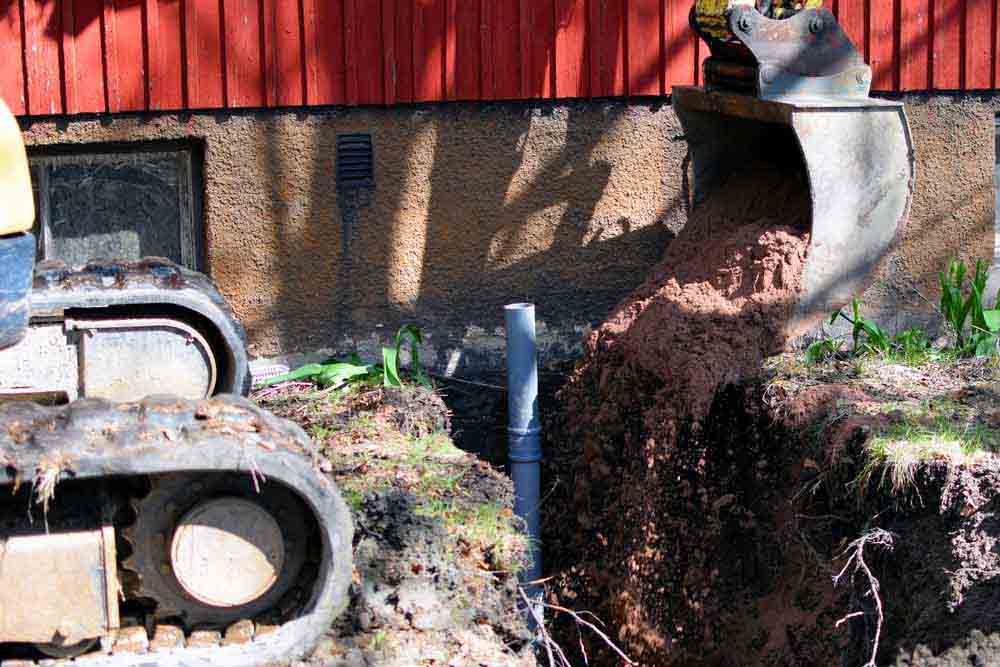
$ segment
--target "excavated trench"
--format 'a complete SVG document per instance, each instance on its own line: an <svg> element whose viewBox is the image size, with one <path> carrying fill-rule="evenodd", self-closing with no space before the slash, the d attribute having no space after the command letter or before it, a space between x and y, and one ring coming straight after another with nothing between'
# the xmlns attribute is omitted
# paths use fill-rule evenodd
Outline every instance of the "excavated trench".
<svg viewBox="0 0 1000 667"><path fill-rule="evenodd" d="M543 507L543 533L553 601L567 608L590 610L606 622L609 637L640 665L865 665L878 645L877 664L914 665L1000 664L1000 542L1000 527L990 504L1000 488L1000 461L988 457L972 465L931 460L913 465L901 487L886 482L892 475L873 461L866 442L894 419L892 405L914 390L966 377L952 368L906 372L874 368L871 391L837 383L838 373L859 373L849 365L818 379L789 384L774 359L792 359L790 324L800 290L810 233L809 187L794 146L778 140L767 160L730 172L692 211L688 223L647 281L622 302L586 342L586 352L560 393L560 411L549 418L546 471L549 491ZM567 617L555 617L552 630L563 646L578 647L593 665L621 665L621 659L594 635L583 635ZM869 580L849 560L851 543L876 527L892 533L893 549L869 542L860 555L881 582L882 622ZM987 376L1000 389L1000 373L994 368ZM838 586L831 579L849 565ZM961 395L961 382L948 390Z"/></svg>
<svg viewBox="0 0 1000 667"><path fill-rule="evenodd" d="M913 483L897 490L872 464L865 442L883 421L846 417L859 405L889 406L890 398L912 392L906 381L879 398L810 380L806 393L783 392L772 361L790 346L793 311L800 294L810 235L809 186L793 136L777 131L763 160L731 170L693 207L687 224L646 282L622 302L586 342L585 354L560 392L558 413L549 417L546 470L549 492L543 507L543 536L554 601L565 607L589 610L605 621L612 640L640 665L863 665L870 659L878 637L878 665L1000 664L998 625L1000 603L998 537L992 513L978 515L999 488L995 461L964 472L932 461L911 470ZM849 544L876 526L893 532L895 550L868 545L865 562L881 577L884 621L880 624L868 579L851 569L836 588L831 578L848 563ZM591 665L621 665L621 660L593 635L580 639L578 628L565 617L555 617L553 631L564 646L582 646ZM936 384L931 371L921 386Z"/></svg>

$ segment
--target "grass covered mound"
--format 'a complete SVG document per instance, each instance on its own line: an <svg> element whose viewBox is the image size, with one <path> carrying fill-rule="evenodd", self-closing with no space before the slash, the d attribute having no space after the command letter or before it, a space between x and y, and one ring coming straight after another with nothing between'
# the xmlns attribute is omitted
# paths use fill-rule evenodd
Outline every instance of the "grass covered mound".
<svg viewBox="0 0 1000 667"><path fill-rule="evenodd" d="M300 423L317 445L317 466L335 480L352 510L355 522L355 574L350 607L311 661L318 665L416 666L421 664L534 666L534 657L525 643L528 635L517 606L517 574L524 562L526 542L512 510L513 492L511 481L490 465L454 447L449 435L449 415L441 398L433 390L418 386L387 388L361 384L335 391L317 389L313 384L298 382L275 386L258 392L254 398L270 411Z"/></svg>

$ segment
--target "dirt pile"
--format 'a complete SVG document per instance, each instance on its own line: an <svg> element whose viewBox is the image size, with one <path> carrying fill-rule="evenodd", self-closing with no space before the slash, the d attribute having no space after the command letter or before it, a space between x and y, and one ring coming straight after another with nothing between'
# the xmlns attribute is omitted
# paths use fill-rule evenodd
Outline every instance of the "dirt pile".
<svg viewBox="0 0 1000 667"><path fill-rule="evenodd" d="M706 452L703 422L719 389L757 371L765 357L781 351L786 341L785 328L797 298L809 239L810 206L805 175L787 167L755 165L733 174L692 212L687 226L671 244L653 275L617 309L587 342L585 356L563 393L565 412L553 463L569 470L568 496L553 503L575 509L573 517L551 517L548 540L571 545L572 562L559 563L567 574L563 603L595 610L611 622L616 638L645 665L664 665L676 660L707 660L727 643L720 620L742 602L719 594L719 587L732 569L752 566L718 559L728 541L753 539L758 524L749 510L734 521L718 519L734 496L732 486L767 484L766 472L757 468L755 433L747 432L748 442L734 443L728 452ZM742 475L733 475L735 461L745 464Z"/></svg>
<svg viewBox="0 0 1000 667"><path fill-rule="evenodd" d="M833 362L815 368L788 357L769 361L766 380L755 390L754 403L785 429L785 443L773 465L782 469L769 509L775 537L788 546L777 553L772 568L788 572L780 583L789 589L805 583L825 595L813 628L827 630L821 642L846 665L862 665L873 656L879 610L866 575L846 576L843 586L833 589L830 577L844 569L858 539L879 530L892 537L892 548L865 547L866 564L879 582L879 598L884 619L878 638L878 664L917 667L1000 664L1000 514L995 500L1000 496L1000 419L995 405L1000 393L1000 368L980 360L906 366L885 361ZM784 609L795 610L798 599L789 599ZM837 632L834 619L848 619Z"/></svg>
<svg viewBox="0 0 1000 667"><path fill-rule="evenodd" d="M398 389L363 388L343 396L304 385L262 391L258 397L268 408L303 425L318 446L318 465L336 481L352 510L355 525L354 576L349 606L310 660L292 667L414 667L424 665L534 667L535 659L527 640L530 636L517 606L517 572L523 562L526 543L512 511L512 481L495 468L456 448L448 434L450 415L438 392L418 387Z"/></svg>

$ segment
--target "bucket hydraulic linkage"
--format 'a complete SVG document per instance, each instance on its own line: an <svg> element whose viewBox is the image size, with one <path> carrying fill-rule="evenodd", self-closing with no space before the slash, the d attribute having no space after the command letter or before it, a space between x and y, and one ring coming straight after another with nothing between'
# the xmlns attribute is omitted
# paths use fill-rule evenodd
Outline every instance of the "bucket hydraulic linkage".
<svg viewBox="0 0 1000 667"><path fill-rule="evenodd" d="M903 103L870 97L872 72L832 13L822 7L822 0L698 0L690 13L691 26L708 45L712 55L704 62L704 87L674 87L673 101L689 143L695 204L712 190L723 185L730 172L783 153L804 166L812 208L810 245L801 294L791 326L792 335L807 333L826 314L863 292L900 234L908 214L914 186L914 155Z"/></svg>

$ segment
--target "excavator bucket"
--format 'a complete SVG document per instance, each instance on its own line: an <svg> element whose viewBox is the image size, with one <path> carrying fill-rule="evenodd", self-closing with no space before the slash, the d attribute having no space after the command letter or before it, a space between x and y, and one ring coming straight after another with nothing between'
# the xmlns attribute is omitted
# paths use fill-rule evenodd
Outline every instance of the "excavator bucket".
<svg viewBox="0 0 1000 667"><path fill-rule="evenodd" d="M901 233L909 212L915 177L914 154L903 103L869 97L871 72L831 13L822 9L804 9L785 19L770 19L750 4L733 2L717 16L710 16L711 5L700 2L692 12L692 25L711 47L712 55L704 64L706 87L674 87L673 101L689 145L692 187L695 203L726 182L727 175L756 161L792 157L807 177L811 210L811 237L800 296L789 330L793 338L808 332L825 316L865 290ZM718 28L720 16L730 30L721 37Z"/></svg>

